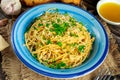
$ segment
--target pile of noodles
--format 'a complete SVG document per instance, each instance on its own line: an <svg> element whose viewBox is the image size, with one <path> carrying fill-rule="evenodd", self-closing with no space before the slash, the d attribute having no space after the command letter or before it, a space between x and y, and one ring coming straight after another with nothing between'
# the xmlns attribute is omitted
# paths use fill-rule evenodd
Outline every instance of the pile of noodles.
<svg viewBox="0 0 120 80"><path fill-rule="evenodd" d="M67 13L65 13L63 14L56 11L57 12L52 12L46 11L44 14L36 18L34 22L31 26L29 30L25 32L25 44L31 53L34 58L35 58L41 63L51 68L58 68L56 69L65 68L71 68L80 65L89 55L92 48L93 40L94 42L94 37L91 37L90 33L89 33L84 25L80 22L79 22Z"/></svg>

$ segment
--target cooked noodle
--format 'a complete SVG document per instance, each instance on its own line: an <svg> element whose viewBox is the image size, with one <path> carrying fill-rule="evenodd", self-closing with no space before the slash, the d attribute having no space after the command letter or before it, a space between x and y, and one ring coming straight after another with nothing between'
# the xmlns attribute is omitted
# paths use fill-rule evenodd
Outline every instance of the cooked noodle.
<svg viewBox="0 0 120 80"><path fill-rule="evenodd" d="M57 12L51 12L47 11L41 16L37 17L37 18L31 26L29 30L25 33L25 43L27 47L33 56L34 57L41 63L51 68L71 68L80 65L89 55L92 48L93 40L94 42L94 37L91 37L89 32L87 30L85 26L84 28L84 25L73 18L73 17L66 13L64 14Z"/></svg>

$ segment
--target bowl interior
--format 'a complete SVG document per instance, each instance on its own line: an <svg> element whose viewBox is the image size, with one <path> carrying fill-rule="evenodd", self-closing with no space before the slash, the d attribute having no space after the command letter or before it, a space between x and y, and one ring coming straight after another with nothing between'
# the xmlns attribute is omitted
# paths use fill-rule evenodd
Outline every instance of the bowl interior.
<svg viewBox="0 0 120 80"><path fill-rule="evenodd" d="M28 67L34 71L38 73L42 74L46 76L57 78L68 78L81 76L87 74L91 72L95 69L102 63L105 58L107 54L108 48L108 38L106 33L102 25L97 21L95 17L92 16L92 15L85 11L79 8L73 6L57 3L52 3L50 4L46 4L39 6L33 8L24 13L20 16L19 17L16 21L13 27L12 32L11 39L13 46L14 49L16 54L21 61ZM91 35L95 37L95 40L93 44L93 48L88 59L85 60L82 65L78 66L74 68L68 69L52 69L45 66L41 64L35 59L34 59L29 51L25 45L24 47L25 41L24 35L26 31L26 30L34 19L39 16L43 14L44 12L45 11L49 9L50 8L56 8L58 9L60 13L66 13L66 12L72 16L79 21L83 23L86 28L87 28Z"/></svg>

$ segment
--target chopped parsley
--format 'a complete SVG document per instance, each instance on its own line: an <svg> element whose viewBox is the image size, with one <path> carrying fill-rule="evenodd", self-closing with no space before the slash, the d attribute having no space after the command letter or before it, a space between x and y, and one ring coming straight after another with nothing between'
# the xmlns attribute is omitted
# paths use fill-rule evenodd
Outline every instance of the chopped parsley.
<svg viewBox="0 0 120 80"><path fill-rule="evenodd" d="M46 40L45 36L43 36L42 39L45 40Z"/></svg>
<svg viewBox="0 0 120 80"><path fill-rule="evenodd" d="M46 27L49 27L50 24L46 23Z"/></svg>
<svg viewBox="0 0 120 80"><path fill-rule="evenodd" d="M81 22L78 23L81 24L83 26L85 25Z"/></svg>
<svg viewBox="0 0 120 80"><path fill-rule="evenodd" d="M47 65L51 68L60 69L63 67L66 67L66 64L64 62L60 62L58 63L54 62L52 63L49 65Z"/></svg>
<svg viewBox="0 0 120 80"><path fill-rule="evenodd" d="M77 43L71 43L70 46L74 46L73 47L79 44Z"/></svg>
<svg viewBox="0 0 120 80"><path fill-rule="evenodd" d="M82 31L82 27L80 27L79 30Z"/></svg>
<svg viewBox="0 0 120 80"><path fill-rule="evenodd" d="M58 24L60 22L62 21L59 19L57 19Z"/></svg>
<svg viewBox="0 0 120 80"><path fill-rule="evenodd" d="M66 66L67 65L63 62L58 63L56 64L56 68L59 69Z"/></svg>
<svg viewBox="0 0 120 80"><path fill-rule="evenodd" d="M85 45L82 45L78 46L78 51L80 52L84 52Z"/></svg>
<svg viewBox="0 0 120 80"><path fill-rule="evenodd" d="M73 33L70 33L70 36L78 37L78 35Z"/></svg>
<svg viewBox="0 0 120 80"><path fill-rule="evenodd" d="M41 23L39 23L38 26L43 26L43 24Z"/></svg>
<svg viewBox="0 0 120 80"><path fill-rule="evenodd" d="M34 26L32 27L36 30L37 30L39 29Z"/></svg>
<svg viewBox="0 0 120 80"><path fill-rule="evenodd" d="M52 28L50 28L49 31L52 32L55 30Z"/></svg>
<svg viewBox="0 0 120 80"><path fill-rule="evenodd" d="M61 47L62 46L62 42L57 42L57 45Z"/></svg>
<svg viewBox="0 0 120 80"><path fill-rule="evenodd" d="M37 17L33 20L35 21L40 20L40 17Z"/></svg>
<svg viewBox="0 0 120 80"><path fill-rule="evenodd" d="M33 54L33 56L37 61L37 54Z"/></svg>
<svg viewBox="0 0 120 80"><path fill-rule="evenodd" d="M50 39L49 40L48 39L46 43L47 45L52 43Z"/></svg>
<svg viewBox="0 0 120 80"><path fill-rule="evenodd" d="M61 36L66 32L68 27L69 27L69 24L65 22L61 24L55 23L53 21L52 25L54 28L54 32L55 30L56 35L61 35Z"/></svg>
<svg viewBox="0 0 120 80"><path fill-rule="evenodd" d="M51 68L55 68L55 65L54 64L50 64L49 67Z"/></svg>
<svg viewBox="0 0 120 80"><path fill-rule="evenodd" d="M71 17L69 20L70 21L72 26L76 26L76 20L75 19Z"/></svg>
<svg viewBox="0 0 120 80"><path fill-rule="evenodd" d="M60 25L63 27L69 27L69 23L65 22L64 22Z"/></svg>

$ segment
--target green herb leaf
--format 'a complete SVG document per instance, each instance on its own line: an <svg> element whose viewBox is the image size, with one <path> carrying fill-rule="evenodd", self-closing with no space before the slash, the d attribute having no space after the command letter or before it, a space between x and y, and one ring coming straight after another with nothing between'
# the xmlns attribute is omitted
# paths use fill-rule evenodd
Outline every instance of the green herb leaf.
<svg viewBox="0 0 120 80"><path fill-rule="evenodd" d="M50 28L49 31L52 32L55 30L52 28Z"/></svg>
<svg viewBox="0 0 120 80"><path fill-rule="evenodd" d="M43 36L42 39L45 40L46 40L45 36Z"/></svg>
<svg viewBox="0 0 120 80"><path fill-rule="evenodd" d="M26 28L26 32L28 32L29 31L31 27L30 26Z"/></svg>
<svg viewBox="0 0 120 80"><path fill-rule="evenodd" d="M32 27L36 30L37 30L39 29L34 26Z"/></svg>
<svg viewBox="0 0 120 80"><path fill-rule="evenodd" d="M56 63L56 61L53 62L49 65L47 65L51 68L61 69L62 67L66 68L66 64L63 62Z"/></svg>
<svg viewBox="0 0 120 80"><path fill-rule="evenodd" d="M52 43L50 39L46 41L48 42L46 43L47 45Z"/></svg>
<svg viewBox="0 0 120 80"><path fill-rule="evenodd" d="M50 64L49 67L51 68L55 68L55 65L54 64Z"/></svg>
<svg viewBox="0 0 120 80"><path fill-rule="evenodd" d="M78 37L78 35L76 34L70 33L70 36Z"/></svg>
<svg viewBox="0 0 120 80"><path fill-rule="evenodd" d="M78 48L79 53L80 52L84 52L84 51L85 46L84 45L80 45Z"/></svg>
<svg viewBox="0 0 120 80"><path fill-rule="evenodd" d="M56 64L56 68L59 69L66 66L67 65L63 62L58 63Z"/></svg>
<svg viewBox="0 0 120 80"><path fill-rule="evenodd" d="M33 54L33 56L37 61L37 54Z"/></svg>
<svg viewBox="0 0 120 80"><path fill-rule="evenodd" d="M71 43L70 46L74 46L73 47L79 44L75 43Z"/></svg>
<svg viewBox="0 0 120 80"><path fill-rule="evenodd" d="M69 27L69 23L65 22L61 24L61 27L65 27L65 28Z"/></svg>
<svg viewBox="0 0 120 80"><path fill-rule="evenodd" d="M38 26L43 26L43 24L41 23L39 23Z"/></svg>
<svg viewBox="0 0 120 80"><path fill-rule="evenodd" d="M81 22L78 23L81 24L83 26L85 25Z"/></svg>
<svg viewBox="0 0 120 80"><path fill-rule="evenodd" d="M43 44L44 43L40 42L40 45L43 46Z"/></svg>
<svg viewBox="0 0 120 80"><path fill-rule="evenodd" d="M53 22L52 24L54 28L59 28L61 26L58 24Z"/></svg>
<svg viewBox="0 0 120 80"><path fill-rule="evenodd" d="M57 42L57 45L61 47L62 46L62 42Z"/></svg>
<svg viewBox="0 0 120 80"><path fill-rule="evenodd" d="M79 30L82 31L82 27L80 27Z"/></svg>
<svg viewBox="0 0 120 80"><path fill-rule="evenodd" d="M49 27L50 24L49 25L47 22L46 27Z"/></svg>
<svg viewBox="0 0 120 80"><path fill-rule="evenodd" d="M44 62L48 63L48 60L44 60Z"/></svg>
<svg viewBox="0 0 120 80"><path fill-rule="evenodd" d="M58 24L61 20L59 19L57 19Z"/></svg>
<svg viewBox="0 0 120 80"><path fill-rule="evenodd" d="M60 69L61 67L58 63L56 66L56 69Z"/></svg>
<svg viewBox="0 0 120 80"><path fill-rule="evenodd" d="M69 21L70 21L72 26L76 26L76 20L75 19L71 17Z"/></svg>
<svg viewBox="0 0 120 80"><path fill-rule="evenodd" d="M63 62L61 62L59 63L61 67L63 67L67 65Z"/></svg>
<svg viewBox="0 0 120 80"><path fill-rule="evenodd" d="M35 21L40 20L40 17L37 17L33 20Z"/></svg>
<svg viewBox="0 0 120 80"><path fill-rule="evenodd" d="M60 24L56 23L53 23L52 25L54 28L55 33L56 31L56 35L63 35L64 32L65 34L65 30L66 32L68 25L69 27L69 24L64 22L65 23Z"/></svg>
<svg viewBox="0 0 120 80"><path fill-rule="evenodd" d="M55 31L57 35L62 35L63 31L63 28L59 26L61 25L59 24L55 23L53 24L54 30Z"/></svg>
<svg viewBox="0 0 120 80"><path fill-rule="evenodd" d="M76 23L74 22L71 23L72 26L76 26Z"/></svg>
<svg viewBox="0 0 120 80"><path fill-rule="evenodd" d="M52 63L55 63L57 61L54 59L53 58Z"/></svg>

